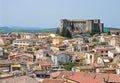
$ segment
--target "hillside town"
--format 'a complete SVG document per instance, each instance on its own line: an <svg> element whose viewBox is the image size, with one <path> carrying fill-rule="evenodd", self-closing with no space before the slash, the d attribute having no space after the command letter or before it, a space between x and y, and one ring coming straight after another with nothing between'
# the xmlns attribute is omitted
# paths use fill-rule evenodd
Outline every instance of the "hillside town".
<svg viewBox="0 0 120 83"><path fill-rule="evenodd" d="M62 19L61 22L59 31L56 31L56 33L39 33L19 32L15 32L0 34L0 83L120 83L120 30L111 30L105 33L103 29L104 29L104 25L102 22L101 24L99 19L81 20L74 20Z"/></svg>

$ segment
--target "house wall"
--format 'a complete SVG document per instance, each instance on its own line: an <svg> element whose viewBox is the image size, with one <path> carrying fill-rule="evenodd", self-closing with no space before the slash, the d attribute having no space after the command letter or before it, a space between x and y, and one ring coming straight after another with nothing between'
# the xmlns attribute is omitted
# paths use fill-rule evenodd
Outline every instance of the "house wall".
<svg viewBox="0 0 120 83"><path fill-rule="evenodd" d="M114 48L119 52L120 52L120 46L118 45Z"/></svg>
<svg viewBox="0 0 120 83"><path fill-rule="evenodd" d="M50 51L51 49L54 53L54 51L59 51L59 48L57 47L50 47Z"/></svg>
<svg viewBox="0 0 120 83"><path fill-rule="evenodd" d="M114 53L113 53L110 51L108 51L108 56L114 58Z"/></svg>
<svg viewBox="0 0 120 83"><path fill-rule="evenodd" d="M24 46L33 45L33 42L29 42L21 41L23 42L18 41L14 41L13 44L15 45Z"/></svg>
<svg viewBox="0 0 120 83"><path fill-rule="evenodd" d="M65 39L61 38L54 38L52 41L54 45L56 45L62 43L62 41Z"/></svg>
<svg viewBox="0 0 120 83"><path fill-rule="evenodd" d="M34 37L34 35L32 34L20 34L20 38L25 39L30 39Z"/></svg>
<svg viewBox="0 0 120 83"><path fill-rule="evenodd" d="M105 38L102 36L100 36L99 41L100 42L105 42Z"/></svg>
<svg viewBox="0 0 120 83"><path fill-rule="evenodd" d="M54 65L58 65L58 63L57 56L53 55L52 54L51 59L54 64Z"/></svg>
<svg viewBox="0 0 120 83"><path fill-rule="evenodd" d="M96 53L97 56L108 56L108 50L97 50Z"/></svg>
<svg viewBox="0 0 120 83"><path fill-rule="evenodd" d="M97 61L98 64L103 63L103 60L99 57L98 56Z"/></svg>
<svg viewBox="0 0 120 83"><path fill-rule="evenodd" d="M58 60L58 62L65 63L67 63L69 60L69 55L63 54L61 54L57 56Z"/></svg>
<svg viewBox="0 0 120 83"><path fill-rule="evenodd" d="M116 41L117 40L113 39L109 41L108 44L114 46L116 45Z"/></svg>
<svg viewBox="0 0 120 83"><path fill-rule="evenodd" d="M41 54L37 53L36 55L36 59L40 58L41 56Z"/></svg>
<svg viewBox="0 0 120 83"><path fill-rule="evenodd" d="M70 55L62 54L58 54L60 55L55 55L51 56L51 58L54 64L57 65L58 65L60 61L60 63L65 63L69 62L70 57L68 56Z"/></svg>
<svg viewBox="0 0 120 83"><path fill-rule="evenodd" d="M1 38L0 39L0 45L4 46L7 45L11 44L11 41L7 39Z"/></svg>
<svg viewBox="0 0 120 83"><path fill-rule="evenodd" d="M85 56L86 64L90 64L94 62L94 54L88 53L86 53Z"/></svg>
<svg viewBox="0 0 120 83"><path fill-rule="evenodd" d="M120 69L116 69L116 74L120 74Z"/></svg>
<svg viewBox="0 0 120 83"><path fill-rule="evenodd" d="M33 62L33 58L28 56L22 55L24 56L17 56L15 57L16 61L28 61Z"/></svg>

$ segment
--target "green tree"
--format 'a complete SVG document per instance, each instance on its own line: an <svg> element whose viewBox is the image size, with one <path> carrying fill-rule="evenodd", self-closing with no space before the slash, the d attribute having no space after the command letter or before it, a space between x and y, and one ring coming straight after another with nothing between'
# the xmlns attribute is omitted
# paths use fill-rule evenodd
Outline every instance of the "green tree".
<svg viewBox="0 0 120 83"><path fill-rule="evenodd" d="M96 32L91 32L90 35L92 36L96 34Z"/></svg>
<svg viewBox="0 0 120 83"><path fill-rule="evenodd" d="M71 30L74 31L75 30L73 21L71 25Z"/></svg>
<svg viewBox="0 0 120 83"><path fill-rule="evenodd" d="M111 35L110 31L109 30L108 35Z"/></svg>
<svg viewBox="0 0 120 83"><path fill-rule="evenodd" d="M72 38L72 34L71 34L70 30L63 27L62 32L59 34L64 37Z"/></svg>
<svg viewBox="0 0 120 83"><path fill-rule="evenodd" d="M62 64L65 69L69 71L73 68L71 67L77 66L81 66L81 64L74 62L68 62L70 63Z"/></svg>
<svg viewBox="0 0 120 83"><path fill-rule="evenodd" d="M71 32L67 29L65 35L63 36L70 38L72 38Z"/></svg>
<svg viewBox="0 0 120 83"><path fill-rule="evenodd" d="M59 28L57 28L56 33L56 34L60 34L60 32Z"/></svg>
<svg viewBox="0 0 120 83"><path fill-rule="evenodd" d="M65 36L65 28L63 26L62 32L60 34L61 36Z"/></svg>
<svg viewBox="0 0 120 83"><path fill-rule="evenodd" d="M116 35L119 35L119 32L117 32Z"/></svg>

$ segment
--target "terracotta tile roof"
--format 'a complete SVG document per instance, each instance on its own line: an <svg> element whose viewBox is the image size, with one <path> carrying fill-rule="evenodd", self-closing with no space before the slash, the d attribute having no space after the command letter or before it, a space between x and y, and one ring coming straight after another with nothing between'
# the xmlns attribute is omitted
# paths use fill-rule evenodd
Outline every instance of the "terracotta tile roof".
<svg viewBox="0 0 120 83"><path fill-rule="evenodd" d="M120 75L114 74L109 74L109 77L108 82L113 82L117 83L120 82Z"/></svg>
<svg viewBox="0 0 120 83"><path fill-rule="evenodd" d="M62 79L63 75L66 77L72 74L72 72L68 71L65 71L61 72L57 78L60 79Z"/></svg>
<svg viewBox="0 0 120 83"><path fill-rule="evenodd" d="M120 44L120 41L118 41L117 44Z"/></svg>
<svg viewBox="0 0 120 83"><path fill-rule="evenodd" d="M112 30L109 32L120 32L120 30Z"/></svg>
<svg viewBox="0 0 120 83"><path fill-rule="evenodd" d="M83 71L83 76L84 76L95 79L96 75L95 73L84 73ZM81 72L80 74L82 75Z"/></svg>
<svg viewBox="0 0 120 83"><path fill-rule="evenodd" d="M61 72L62 71L59 71L55 72L51 72L50 76L53 78L54 78L58 77Z"/></svg>
<svg viewBox="0 0 120 83"><path fill-rule="evenodd" d="M38 81L30 77L26 76L20 76L22 77L17 77L6 79L0 80L0 83L40 83Z"/></svg>
<svg viewBox="0 0 120 83"><path fill-rule="evenodd" d="M101 83L103 82L96 79L93 79L86 76L86 77L79 74L80 73L77 73L73 74L73 75L66 78L67 79L77 82L82 83Z"/></svg>
<svg viewBox="0 0 120 83"><path fill-rule="evenodd" d="M0 60L0 64L12 64L14 63L10 60Z"/></svg>
<svg viewBox="0 0 120 83"><path fill-rule="evenodd" d="M39 58L37 62L42 66L51 66L53 64L50 58L46 57L41 57L43 58Z"/></svg>
<svg viewBox="0 0 120 83"><path fill-rule="evenodd" d="M52 65L48 63L44 63L46 64L40 64L43 68L43 66L46 67L50 67Z"/></svg>
<svg viewBox="0 0 120 83"><path fill-rule="evenodd" d="M45 79L45 81L44 79L42 83L69 83L67 82L66 82L62 79Z"/></svg>
<svg viewBox="0 0 120 83"><path fill-rule="evenodd" d="M95 79L102 80L104 77L105 81L108 81L109 77L109 75L107 74L100 73L102 74L96 74L96 75Z"/></svg>
<svg viewBox="0 0 120 83"><path fill-rule="evenodd" d="M110 74L106 73L90 73L80 72L76 72L64 71L62 72L61 72L57 78L58 79L62 79L63 77L67 79L68 79L82 83L102 83L103 78L106 82L116 82L114 83L120 82L120 75L116 74L112 74L108 73Z"/></svg>
<svg viewBox="0 0 120 83"><path fill-rule="evenodd" d="M95 50L109 50L106 48L95 48Z"/></svg>

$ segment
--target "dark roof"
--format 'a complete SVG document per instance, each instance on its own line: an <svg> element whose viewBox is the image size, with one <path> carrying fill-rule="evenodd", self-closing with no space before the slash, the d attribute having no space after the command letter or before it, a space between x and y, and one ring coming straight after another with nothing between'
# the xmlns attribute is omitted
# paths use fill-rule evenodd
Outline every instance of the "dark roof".
<svg viewBox="0 0 120 83"><path fill-rule="evenodd" d="M50 73L51 72L47 71L38 70L33 73L38 74L43 74L50 75Z"/></svg>

